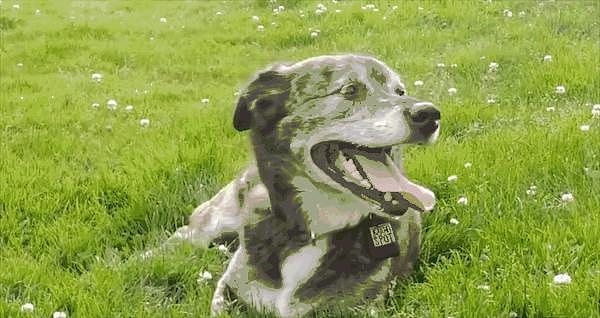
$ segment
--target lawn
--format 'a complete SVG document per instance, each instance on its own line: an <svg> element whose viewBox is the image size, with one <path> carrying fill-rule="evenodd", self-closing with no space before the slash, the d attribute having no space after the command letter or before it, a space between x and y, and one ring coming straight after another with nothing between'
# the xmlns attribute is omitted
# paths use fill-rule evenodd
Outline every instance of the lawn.
<svg viewBox="0 0 600 318"><path fill-rule="evenodd" d="M118 2L1 1L0 93L0 317L50 317L56 310L74 317L206 317L214 285L224 268L228 255L216 249L200 250L185 244L170 253L144 262L132 257L158 244L185 222L193 207L211 197L245 167L252 156L247 133L237 133L231 125L236 93L256 71L275 61L296 61L316 55L352 52L376 56L401 74L411 95L434 102L442 110L442 132L437 145L406 148L406 169L411 178L431 188L439 198L435 210L425 216L422 256L415 274L394 288L394 296L373 310L353 309L344 315L396 317L600 317L600 119L592 117L593 104L600 104L600 1L501 1L384 2L324 1L317 15L317 2L278 1ZM570 275L570 283L553 282L558 274ZM196 281L204 270L212 273L213 279ZM33 303L33 312L22 312L21 305ZM231 316L245 317L243 309L233 309ZM106 103L115 99L117 108Z"/></svg>

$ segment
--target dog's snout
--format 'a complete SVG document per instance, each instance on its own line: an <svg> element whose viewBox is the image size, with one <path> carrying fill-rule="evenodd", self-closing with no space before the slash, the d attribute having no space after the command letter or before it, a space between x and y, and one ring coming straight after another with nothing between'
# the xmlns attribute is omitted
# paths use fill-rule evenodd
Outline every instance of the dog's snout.
<svg viewBox="0 0 600 318"><path fill-rule="evenodd" d="M435 121L440 119L441 117L440 111L432 104L427 102L420 102L422 103L417 103L413 105L410 115L412 121L417 124L425 123Z"/></svg>

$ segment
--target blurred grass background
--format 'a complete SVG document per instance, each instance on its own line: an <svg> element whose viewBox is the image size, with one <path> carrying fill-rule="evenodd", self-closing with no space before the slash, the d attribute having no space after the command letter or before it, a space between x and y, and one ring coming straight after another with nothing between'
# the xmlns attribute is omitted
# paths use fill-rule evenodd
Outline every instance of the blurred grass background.
<svg viewBox="0 0 600 318"><path fill-rule="evenodd" d="M197 250L185 245L171 254L145 262L125 260L159 243L184 222L194 207L212 196L247 164L251 156L246 134L235 132L231 124L235 93L255 71L275 61L296 61L316 55L352 52L376 56L402 75L410 94L435 102L443 112L442 136L435 146L407 148L406 165L410 177L433 189L439 199L435 211L425 217L422 263L412 277L395 287L395 295L374 312L358 309L342 315L402 317L600 317L600 120L591 118L592 105L600 103L600 1L405 1L395 2L323 1L328 11L316 15L317 1L277 1L67 2L1 1L0 6L0 317L48 317L55 310L65 311L72 317L206 317L215 282L224 269L227 256L215 250ZM570 273L572 284L556 285L551 282L557 273ZM213 272L213 281L197 284L198 272ZM28 301L35 305L34 313L20 313L19 307ZM562 193L573 193L574 202L561 202ZM538 186L535 197L525 194L531 185ZM109 99L119 102L115 111L106 107ZM467 206L456 204L461 195L469 198ZM93 72L103 74L101 83L91 79ZM555 93L558 85L566 86L566 94ZM149 127L140 127L142 117L150 120ZM488 71L491 62L498 63L498 71ZM454 184L446 180L451 174L459 177ZM314 29L321 31L315 39L309 35ZM552 62L543 62L544 55L552 55ZM231 316L249 315L238 309ZM591 125L587 132L579 130L581 125ZM447 94L450 87L458 89L455 95ZM449 224L450 217L460 221L457 225Z"/></svg>

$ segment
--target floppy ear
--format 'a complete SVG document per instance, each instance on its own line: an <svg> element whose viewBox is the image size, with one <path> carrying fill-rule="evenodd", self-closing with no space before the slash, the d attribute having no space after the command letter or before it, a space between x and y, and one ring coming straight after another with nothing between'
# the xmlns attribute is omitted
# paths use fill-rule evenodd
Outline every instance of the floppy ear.
<svg viewBox="0 0 600 318"><path fill-rule="evenodd" d="M248 103L248 99L244 96L240 96L234 114L233 122L234 128L238 131L243 131L249 129L251 124L251 114L248 108L249 107Z"/></svg>
<svg viewBox="0 0 600 318"><path fill-rule="evenodd" d="M269 122L281 116L284 112L284 103L288 96L291 84L288 75L275 71L275 67L270 68L272 69L258 73L239 98L234 114L233 123L235 130L242 131L249 129L254 126L264 126Z"/></svg>

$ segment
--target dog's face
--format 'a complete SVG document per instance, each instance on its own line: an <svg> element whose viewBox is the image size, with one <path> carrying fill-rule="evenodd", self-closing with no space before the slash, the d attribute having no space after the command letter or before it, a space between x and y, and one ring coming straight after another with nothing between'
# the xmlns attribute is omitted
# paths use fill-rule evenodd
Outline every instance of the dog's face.
<svg viewBox="0 0 600 318"><path fill-rule="evenodd" d="M431 191L410 181L404 174L400 159L393 160L391 154L392 147L403 144L416 143L420 144L433 142L438 137L440 113L431 103L420 101L407 95L404 85L397 74L380 61L370 57L350 55L313 57L293 65L278 65L258 75L240 99L234 118L234 126L239 130L252 129L255 143L265 139L276 140L278 145L267 145L266 149L279 149L283 143L289 151L287 160L283 162L294 167L292 174L309 182L330 198L337 198L343 202L362 206L366 203L372 208L394 215L401 215L409 207L422 210L432 210L436 199ZM301 193L307 183L295 182Z"/></svg>

